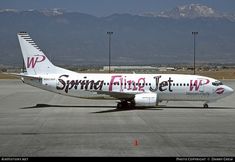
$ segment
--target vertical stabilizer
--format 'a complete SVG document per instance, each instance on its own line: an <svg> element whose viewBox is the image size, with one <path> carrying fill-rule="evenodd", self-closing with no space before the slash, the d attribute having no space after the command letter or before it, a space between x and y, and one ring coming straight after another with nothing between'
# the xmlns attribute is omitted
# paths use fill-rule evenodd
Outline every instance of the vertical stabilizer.
<svg viewBox="0 0 235 162"><path fill-rule="evenodd" d="M23 57L25 65L28 75L33 75L48 74L52 74L57 72L57 67L52 64L41 50L35 43L31 38L28 33L24 32L17 33L19 41Z"/></svg>

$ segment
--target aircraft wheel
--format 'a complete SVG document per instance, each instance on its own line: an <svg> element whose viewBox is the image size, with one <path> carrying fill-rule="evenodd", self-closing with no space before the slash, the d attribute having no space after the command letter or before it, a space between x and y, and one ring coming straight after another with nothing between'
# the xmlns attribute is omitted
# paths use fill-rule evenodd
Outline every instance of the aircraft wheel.
<svg viewBox="0 0 235 162"><path fill-rule="evenodd" d="M129 104L130 109L131 108L135 108L135 103L131 101Z"/></svg>
<svg viewBox="0 0 235 162"><path fill-rule="evenodd" d="M203 104L204 109L205 108L208 108L209 107L208 104Z"/></svg>
<svg viewBox="0 0 235 162"><path fill-rule="evenodd" d="M123 107L123 105L120 101L117 105L117 109L122 109Z"/></svg>
<svg viewBox="0 0 235 162"><path fill-rule="evenodd" d="M128 101L120 101L122 102L118 102L117 107L117 109L123 109L128 108L126 109L132 108L132 104L127 102Z"/></svg>

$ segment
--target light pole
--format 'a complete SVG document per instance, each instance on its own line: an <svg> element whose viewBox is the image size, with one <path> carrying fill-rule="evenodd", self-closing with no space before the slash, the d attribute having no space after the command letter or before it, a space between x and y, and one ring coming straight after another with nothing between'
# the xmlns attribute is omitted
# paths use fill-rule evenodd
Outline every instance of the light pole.
<svg viewBox="0 0 235 162"><path fill-rule="evenodd" d="M107 32L107 33L109 36L109 74L110 72L111 58L111 35L114 33L112 32Z"/></svg>
<svg viewBox="0 0 235 162"><path fill-rule="evenodd" d="M195 48L196 44L196 40L195 39L196 39L196 35L198 35L198 32L192 32L193 37L194 35L194 76L195 74L195 61L196 49L195 50L196 46Z"/></svg>

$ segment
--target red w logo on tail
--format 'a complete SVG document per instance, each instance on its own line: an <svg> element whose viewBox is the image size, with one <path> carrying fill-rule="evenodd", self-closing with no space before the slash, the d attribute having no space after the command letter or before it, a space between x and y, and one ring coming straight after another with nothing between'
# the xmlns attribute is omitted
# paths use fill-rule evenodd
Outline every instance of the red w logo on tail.
<svg viewBox="0 0 235 162"><path fill-rule="evenodd" d="M36 64L37 63L42 62L47 58L43 55L35 55L31 57L27 57L27 68L34 68Z"/></svg>

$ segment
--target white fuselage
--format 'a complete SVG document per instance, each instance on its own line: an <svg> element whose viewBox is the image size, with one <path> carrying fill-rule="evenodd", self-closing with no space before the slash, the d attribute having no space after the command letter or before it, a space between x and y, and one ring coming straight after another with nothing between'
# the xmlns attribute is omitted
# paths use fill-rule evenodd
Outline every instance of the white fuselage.
<svg viewBox="0 0 235 162"><path fill-rule="evenodd" d="M24 78L24 82L37 87L57 93L70 96L82 98L93 99L117 99L109 96L110 95L96 93L100 91L105 92L118 92L130 94L151 93L157 93L159 101L201 101L210 102L219 99L228 95L232 92L232 89L227 86L220 84L214 84L220 82L211 78L195 75L167 74L93 74L77 73L73 72L68 74L61 74L47 75L37 76L41 79L28 79Z"/></svg>

